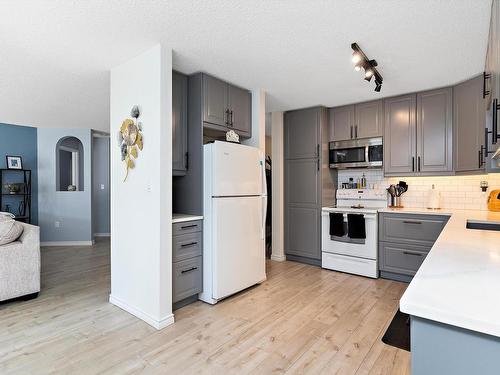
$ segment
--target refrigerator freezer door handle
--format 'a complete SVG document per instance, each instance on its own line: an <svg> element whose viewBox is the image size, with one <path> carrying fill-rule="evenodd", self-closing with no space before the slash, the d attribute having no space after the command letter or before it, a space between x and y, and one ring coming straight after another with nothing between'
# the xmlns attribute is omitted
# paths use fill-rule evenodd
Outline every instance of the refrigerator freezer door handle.
<svg viewBox="0 0 500 375"><path fill-rule="evenodd" d="M262 184L261 183L262 189L262 195L267 195L267 187L266 176L266 172L265 161L261 159L260 164L261 168Z"/></svg>
<svg viewBox="0 0 500 375"><path fill-rule="evenodd" d="M262 198L262 206L263 204L262 211L262 220L261 235L261 239L265 239L266 233L266 226L267 206L267 196L263 195Z"/></svg>

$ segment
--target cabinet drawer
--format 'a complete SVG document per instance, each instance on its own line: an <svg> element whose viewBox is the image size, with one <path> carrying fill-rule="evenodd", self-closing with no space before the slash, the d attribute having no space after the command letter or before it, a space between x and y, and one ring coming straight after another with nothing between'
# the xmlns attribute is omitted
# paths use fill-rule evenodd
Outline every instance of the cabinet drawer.
<svg viewBox="0 0 500 375"><path fill-rule="evenodd" d="M201 292L202 290L202 257L196 257L194 258L174 263L173 264L173 301L174 303Z"/></svg>
<svg viewBox="0 0 500 375"><path fill-rule="evenodd" d="M450 217L438 215L423 215L383 213L380 218L379 239L381 241L414 244L428 246L432 246L438 237Z"/></svg>
<svg viewBox="0 0 500 375"><path fill-rule="evenodd" d="M183 234L193 233L202 231L202 221L200 220L196 220L194 221L190 221L175 223L173 225L173 231L172 235L175 236Z"/></svg>
<svg viewBox="0 0 500 375"><path fill-rule="evenodd" d="M180 235L173 237L173 262L175 262L191 258L202 255L202 232L197 232L195 233L191 233Z"/></svg>
<svg viewBox="0 0 500 375"><path fill-rule="evenodd" d="M429 247L425 247L406 245L387 243L381 242L379 245L379 252L380 270L384 271L413 276L421 265L428 253L430 249Z"/></svg>

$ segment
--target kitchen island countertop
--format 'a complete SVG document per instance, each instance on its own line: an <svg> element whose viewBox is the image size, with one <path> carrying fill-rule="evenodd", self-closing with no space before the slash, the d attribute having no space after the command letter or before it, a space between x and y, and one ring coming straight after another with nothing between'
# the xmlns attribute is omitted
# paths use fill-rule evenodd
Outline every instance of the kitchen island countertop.
<svg viewBox="0 0 500 375"><path fill-rule="evenodd" d="M500 232L470 229L466 228L467 220L500 222L500 212L494 212L475 210L428 210L424 208L409 208L397 209L387 208L379 211L384 213L425 214L435 214L451 216L446 225L400 300L400 310L411 315L495 336L500 337Z"/></svg>

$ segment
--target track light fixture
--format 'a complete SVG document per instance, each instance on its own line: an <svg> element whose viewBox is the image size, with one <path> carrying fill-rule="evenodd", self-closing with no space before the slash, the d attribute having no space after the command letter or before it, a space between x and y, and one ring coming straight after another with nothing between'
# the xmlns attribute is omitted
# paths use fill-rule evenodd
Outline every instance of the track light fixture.
<svg viewBox="0 0 500 375"><path fill-rule="evenodd" d="M359 72L363 67L365 72L364 79L369 82L375 77L375 91L380 92L383 80L382 76L380 74L376 68L377 64L376 60L371 60L366 56L357 43L352 43L351 47L354 51L352 55L352 61L355 65L354 69Z"/></svg>

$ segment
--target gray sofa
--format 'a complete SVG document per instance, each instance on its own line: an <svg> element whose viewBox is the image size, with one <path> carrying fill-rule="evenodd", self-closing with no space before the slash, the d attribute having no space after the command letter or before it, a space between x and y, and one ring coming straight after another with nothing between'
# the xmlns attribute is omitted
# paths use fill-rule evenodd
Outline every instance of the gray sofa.
<svg viewBox="0 0 500 375"><path fill-rule="evenodd" d="M39 227L23 223L24 231L18 240L8 244L0 246L0 301L8 300L19 297L25 297L29 298L36 297L40 289L40 234Z"/></svg>

